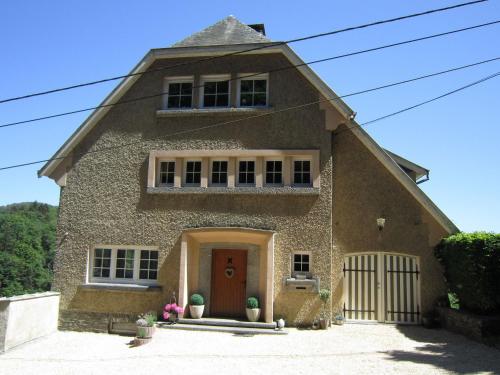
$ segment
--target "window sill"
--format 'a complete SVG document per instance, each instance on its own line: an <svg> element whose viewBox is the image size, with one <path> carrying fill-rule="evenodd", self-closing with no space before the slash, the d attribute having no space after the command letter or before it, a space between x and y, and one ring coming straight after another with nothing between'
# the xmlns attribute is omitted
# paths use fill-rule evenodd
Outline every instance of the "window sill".
<svg viewBox="0 0 500 375"><path fill-rule="evenodd" d="M157 285L130 284L103 283L90 283L86 284L83 284L79 286L80 289L87 290L107 290L126 291L149 292L161 292L162 288L161 286Z"/></svg>
<svg viewBox="0 0 500 375"><path fill-rule="evenodd" d="M321 189L310 187L258 187L260 188L252 187L236 187L232 188L224 187L183 187L179 188L169 187L147 187L147 193L152 194L219 194L242 195L319 195Z"/></svg>
<svg viewBox="0 0 500 375"><path fill-rule="evenodd" d="M226 115L231 114L250 114L271 112L275 110L271 107L225 107L223 108L201 108L183 109L179 109L157 110L156 113L157 117L165 117L188 116L204 116L218 114Z"/></svg>

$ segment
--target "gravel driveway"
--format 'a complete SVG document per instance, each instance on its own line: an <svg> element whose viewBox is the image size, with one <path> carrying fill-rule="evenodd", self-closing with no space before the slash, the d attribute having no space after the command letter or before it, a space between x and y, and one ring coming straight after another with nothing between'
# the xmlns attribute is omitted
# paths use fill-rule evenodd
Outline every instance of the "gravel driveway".
<svg viewBox="0 0 500 375"><path fill-rule="evenodd" d="M399 327L391 325L372 325L351 324L343 326L336 326L327 331L316 331L289 329L289 335L271 335L241 336L227 333L199 332L176 330L158 330L152 343L139 347L129 348L130 337L90 333L60 332L16 348L0 356L0 374L105 374L190 374L356 374L404 374L471 373L500 374L500 351L471 341L461 336L442 330L429 330L419 327Z"/></svg>

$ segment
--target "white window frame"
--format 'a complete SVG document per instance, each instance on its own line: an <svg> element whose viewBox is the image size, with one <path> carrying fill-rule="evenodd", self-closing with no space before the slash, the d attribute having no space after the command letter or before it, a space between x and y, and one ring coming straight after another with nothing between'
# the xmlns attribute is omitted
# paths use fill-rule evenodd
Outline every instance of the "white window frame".
<svg viewBox="0 0 500 375"><path fill-rule="evenodd" d="M201 185L201 180L203 176L203 163L202 158L189 158L189 157L184 159L183 164L183 186L190 187L200 187ZM200 171L200 183L188 183L186 182L187 178L187 163L190 162L200 162L201 166Z"/></svg>
<svg viewBox="0 0 500 375"><path fill-rule="evenodd" d="M263 186L284 186L285 165L285 161L284 158L274 157L265 157L264 160L262 168L263 182ZM281 183L267 183L266 179L267 169L267 162L270 161L280 161L282 165L281 172Z"/></svg>
<svg viewBox="0 0 500 375"><path fill-rule="evenodd" d="M209 75L201 76L200 81L199 99L200 107L208 109L214 109L229 108L231 105L231 92L232 88L231 75L226 74L224 75ZM205 107L204 99L205 93L205 86L204 86L206 82L222 82L224 81L228 81L228 106L215 106Z"/></svg>
<svg viewBox="0 0 500 375"><path fill-rule="evenodd" d="M165 77L164 79L163 92L165 93L163 96L163 110L188 110L193 108L194 100L194 76L180 76L178 77ZM177 83L192 83L191 103L191 107L186 107L168 108L168 96L169 84L174 84Z"/></svg>
<svg viewBox="0 0 500 375"><path fill-rule="evenodd" d="M290 169L291 167L291 186L300 187L312 187L313 185L314 174L313 171L314 165L314 161L312 157L308 156L301 156L299 157L293 157L292 159ZM310 174L310 180L309 184L297 183L295 183L295 161L309 161L310 165L309 176Z"/></svg>
<svg viewBox="0 0 500 375"><path fill-rule="evenodd" d="M266 74L261 74L255 75L251 73L247 73L243 74L239 74L237 82L237 101L236 106L243 108L265 108L269 106L269 74L265 73ZM242 106L240 102L241 96L241 80L266 80L266 105L250 106Z"/></svg>
<svg viewBox="0 0 500 375"><path fill-rule="evenodd" d="M176 165L175 166L176 161L174 158L170 158L166 159L167 158L161 158L163 159L158 159L157 163L156 182L156 186L165 187L170 187L174 186L175 183ZM161 163L163 163L164 162L173 162L174 164L174 182L170 184L171 183L162 184L161 181L161 175L160 177L161 169Z"/></svg>
<svg viewBox="0 0 500 375"><path fill-rule="evenodd" d="M128 284L157 285L160 266L159 248L154 246L128 245L117 245L99 244L92 247L89 251L89 264L87 272L89 283L114 284ZM157 278L156 280L144 279L139 279L140 261L140 254L141 250L158 251L158 257ZM123 278L116 278L116 268L117 254L118 250L135 250L134 255L134 261L133 278L129 279ZM96 277L93 276L93 268L96 249L111 249L111 259L110 278Z"/></svg>
<svg viewBox="0 0 500 375"><path fill-rule="evenodd" d="M297 275L304 275L307 277L312 277L312 252L310 251L293 251L291 254L291 274L293 278ZM294 259L295 255L308 255L309 257L309 271L295 271L295 264Z"/></svg>
<svg viewBox="0 0 500 375"><path fill-rule="evenodd" d="M256 181L257 173L256 175L257 169L257 162L256 158L248 157L250 158L246 158L242 157L244 158L237 158L236 162L237 164L235 170L236 168L235 185L238 186L251 187L255 187L256 185ZM253 161L254 163L254 182L252 183L240 183L239 179L240 167L240 161Z"/></svg>
<svg viewBox="0 0 500 375"><path fill-rule="evenodd" d="M228 185L228 181L230 173L229 166L230 168L229 158L218 158L217 157L209 159L209 186L220 187L227 187ZM217 162L215 161L222 162L227 162L227 176L226 183L213 183L212 179L213 163L213 162Z"/></svg>

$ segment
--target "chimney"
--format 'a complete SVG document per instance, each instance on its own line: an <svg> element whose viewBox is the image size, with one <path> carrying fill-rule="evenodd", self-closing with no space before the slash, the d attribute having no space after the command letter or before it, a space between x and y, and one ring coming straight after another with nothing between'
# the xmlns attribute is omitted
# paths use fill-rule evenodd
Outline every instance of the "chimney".
<svg viewBox="0 0 500 375"><path fill-rule="evenodd" d="M264 36L266 35L265 31L265 27L264 24L250 24L246 26L248 26Z"/></svg>

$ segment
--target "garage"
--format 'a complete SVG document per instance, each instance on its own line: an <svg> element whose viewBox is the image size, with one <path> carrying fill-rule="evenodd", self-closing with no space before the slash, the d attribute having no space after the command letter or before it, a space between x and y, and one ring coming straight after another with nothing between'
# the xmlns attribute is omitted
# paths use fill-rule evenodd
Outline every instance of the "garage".
<svg viewBox="0 0 500 375"><path fill-rule="evenodd" d="M345 257L343 271L343 311L346 321L370 321L391 323L418 324L420 320L420 267L418 257L402 254L374 252L373 253L353 254Z"/></svg>

